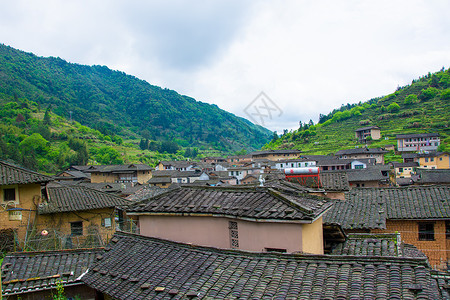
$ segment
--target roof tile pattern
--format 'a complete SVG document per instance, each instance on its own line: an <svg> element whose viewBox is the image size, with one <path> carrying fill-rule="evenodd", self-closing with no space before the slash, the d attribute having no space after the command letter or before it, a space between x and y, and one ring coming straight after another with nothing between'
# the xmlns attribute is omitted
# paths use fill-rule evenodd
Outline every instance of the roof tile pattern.
<svg viewBox="0 0 450 300"><path fill-rule="evenodd" d="M39 183L43 183L51 181L52 179L51 177L17 166L0 160L0 185L26 184Z"/></svg>
<svg viewBox="0 0 450 300"><path fill-rule="evenodd" d="M144 201L134 204L126 210L130 213L178 213L183 214L188 213L225 215L230 216L263 219L304 220L313 220L325 211L331 204L330 200L316 198L312 196L300 195L294 193L280 192L274 188L264 187L248 187L244 188L234 187L225 188L217 187L195 187L191 186L177 188Z"/></svg>
<svg viewBox="0 0 450 300"><path fill-rule="evenodd" d="M450 219L450 186L414 186L412 187L388 188L359 188L353 189L345 195L345 201L335 201L334 205L324 216L324 223L336 223L341 224L344 229L386 229L386 219Z"/></svg>
<svg viewBox="0 0 450 300"><path fill-rule="evenodd" d="M342 243L337 243L333 248L331 254L334 255L373 256L409 257L419 257L424 258L427 256L414 246L409 244L400 243L400 237L396 234L349 234L346 241Z"/></svg>
<svg viewBox="0 0 450 300"><path fill-rule="evenodd" d="M413 299L417 298L430 299L441 299L437 283L430 275L430 270L426 263L426 259L386 257L323 256L284 254L254 253L194 246L117 232L104 255L82 279L88 285L116 299L185 299L191 297L198 299L373 299Z"/></svg>
<svg viewBox="0 0 450 300"><path fill-rule="evenodd" d="M131 201L111 194L88 188L81 186L60 186L58 187L47 187L47 191L49 198L48 204L39 205L39 213L42 214L63 212L82 211L105 208L110 208L118 206L127 205L131 203Z"/></svg>
<svg viewBox="0 0 450 300"><path fill-rule="evenodd" d="M40 290L55 288L58 281L63 280L65 284L70 284L83 283L76 279L89 268L94 261L97 255L101 254L103 250L99 248L97 249L83 249L56 251L34 252L20 252L7 255L3 261L2 266L2 295L6 296Z"/></svg>

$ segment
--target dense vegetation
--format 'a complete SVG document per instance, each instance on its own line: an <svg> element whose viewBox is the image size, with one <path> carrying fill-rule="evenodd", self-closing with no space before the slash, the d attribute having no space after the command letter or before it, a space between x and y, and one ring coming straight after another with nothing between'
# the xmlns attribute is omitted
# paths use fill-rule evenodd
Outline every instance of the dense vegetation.
<svg viewBox="0 0 450 300"><path fill-rule="evenodd" d="M222 151L251 150L259 148L269 140L271 134L265 128L255 125L244 119L222 110L216 106L196 101L189 97L180 95L174 91L155 86L119 71L114 71L104 66L88 66L69 63L59 58L43 58L0 44L0 98L24 99L36 103L38 108L50 107L55 114L78 122L113 138L118 135L123 139L145 139L149 141L172 142L183 147L198 147L218 149Z"/></svg>
<svg viewBox="0 0 450 300"><path fill-rule="evenodd" d="M201 154L196 147L194 152L191 148L180 149L177 144L175 152L169 153L165 147L165 142L153 142L157 149L152 150L140 149L136 141L124 140L118 135L106 135L97 130L84 126L77 122L68 120L53 113L50 107L42 111L37 103L25 99L8 97L2 95L0 99L0 158L11 160L28 168L50 174L54 174L72 165L83 165L87 163L96 164L119 164L131 162L140 162L154 166L160 160L185 159L184 154L191 158Z"/></svg>
<svg viewBox="0 0 450 300"><path fill-rule="evenodd" d="M275 133L271 142L263 148L270 149L299 149L307 153L330 154L342 149L354 148L362 145L357 143L354 131L358 128L369 126L380 126L382 135L382 139L378 141L369 141L370 147L381 147L388 144L396 144L395 136L399 134L414 133L426 133L435 132L441 134L441 145L439 150L450 151L450 69L444 69L433 74L429 74L413 81L410 85L400 87L393 93L384 97L376 98L363 103L342 105L339 109L335 109L327 115L320 114L318 125L312 122L301 124L300 128L290 132L285 130L281 136Z"/></svg>

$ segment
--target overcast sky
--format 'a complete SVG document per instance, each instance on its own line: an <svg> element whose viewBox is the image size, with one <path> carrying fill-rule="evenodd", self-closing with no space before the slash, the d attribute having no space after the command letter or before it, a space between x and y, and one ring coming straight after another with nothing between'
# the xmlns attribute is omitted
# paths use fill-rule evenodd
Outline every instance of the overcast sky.
<svg viewBox="0 0 450 300"><path fill-rule="evenodd" d="M183 1L55 0L39 1L15 0L3 2L0 11L0 42L37 55L60 57L70 62L91 65L105 65L112 69L123 71L156 85L174 90L203 102L213 103L237 115L248 118L248 114L257 122L272 130L297 129L299 121L318 120L319 113L327 113L343 104L363 101L394 92L397 87L408 84L417 77L450 66L450 0L364 1L247 1L243 0L203 1ZM264 116L253 115L255 105Z"/></svg>

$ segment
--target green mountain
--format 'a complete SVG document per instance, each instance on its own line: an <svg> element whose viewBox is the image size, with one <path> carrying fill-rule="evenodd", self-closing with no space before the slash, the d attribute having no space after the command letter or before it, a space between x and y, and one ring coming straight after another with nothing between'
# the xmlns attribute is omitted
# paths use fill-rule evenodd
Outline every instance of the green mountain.
<svg viewBox="0 0 450 300"><path fill-rule="evenodd" d="M70 63L60 58L43 58L0 44L0 98L26 99L36 103L41 108L51 107L52 112L60 116L72 119L101 132L102 134L112 136L118 135L124 139L138 139L143 137L148 140L176 142L179 146L187 146L217 149L228 152L243 149L251 150L258 149L269 141L271 133L266 129L225 111L216 106L200 102L171 90L158 87L137 78L118 71L114 71L104 66L89 66Z"/></svg>
<svg viewBox="0 0 450 300"><path fill-rule="evenodd" d="M342 105L339 109L335 109L327 115L321 114L318 124L303 124L301 128L290 132L285 131L281 137L274 135L272 141L262 148L269 149L298 149L311 154L327 154L334 153L339 150L352 148L362 145L357 143L354 131L359 128L369 126L377 126L381 128L382 139L377 141L371 141L368 147L381 147L388 144L396 144L396 135L410 133L439 133L441 137L441 144L440 150L450 151L450 69L443 69L438 72L424 76L403 87L399 87L395 92L384 97L375 98L363 103ZM389 159L400 159L392 155Z"/></svg>

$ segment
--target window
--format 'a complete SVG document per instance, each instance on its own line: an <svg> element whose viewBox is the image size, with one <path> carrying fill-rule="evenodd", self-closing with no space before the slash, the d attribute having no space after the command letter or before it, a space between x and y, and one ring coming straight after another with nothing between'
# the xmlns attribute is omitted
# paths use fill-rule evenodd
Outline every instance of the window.
<svg viewBox="0 0 450 300"><path fill-rule="evenodd" d="M238 230L238 226L237 222L233 221L229 221L230 242L230 247L233 248L239 248L239 241Z"/></svg>
<svg viewBox="0 0 450 300"><path fill-rule="evenodd" d="M78 222L71 222L71 236L79 236L83 235L83 229L82 222L80 221Z"/></svg>
<svg viewBox="0 0 450 300"><path fill-rule="evenodd" d="M425 162L429 162L429 158L425 158Z"/></svg>
<svg viewBox="0 0 450 300"><path fill-rule="evenodd" d="M424 241L433 241L435 240L434 235L434 223L420 223L418 224L419 234L419 240Z"/></svg>
<svg viewBox="0 0 450 300"><path fill-rule="evenodd" d="M434 161L434 157L431 157L430 160L432 163Z"/></svg>
<svg viewBox="0 0 450 300"><path fill-rule="evenodd" d="M359 165L355 165L355 169L363 169L364 166L361 164L357 164Z"/></svg>
<svg viewBox="0 0 450 300"><path fill-rule="evenodd" d="M22 211L9 211L9 220L12 221L17 221L15 220L19 221L22 220Z"/></svg>
<svg viewBox="0 0 450 300"><path fill-rule="evenodd" d="M403 168L399 168L399 172L403 172Z"/></svg>
<svg viewBox="0 0 450 300"><path fill-rule="evenodd" d="M14 188L4 188L3 191L3 200L4 202L8 202L13 201L11 202L16 202L16 189Z"/></svg>

